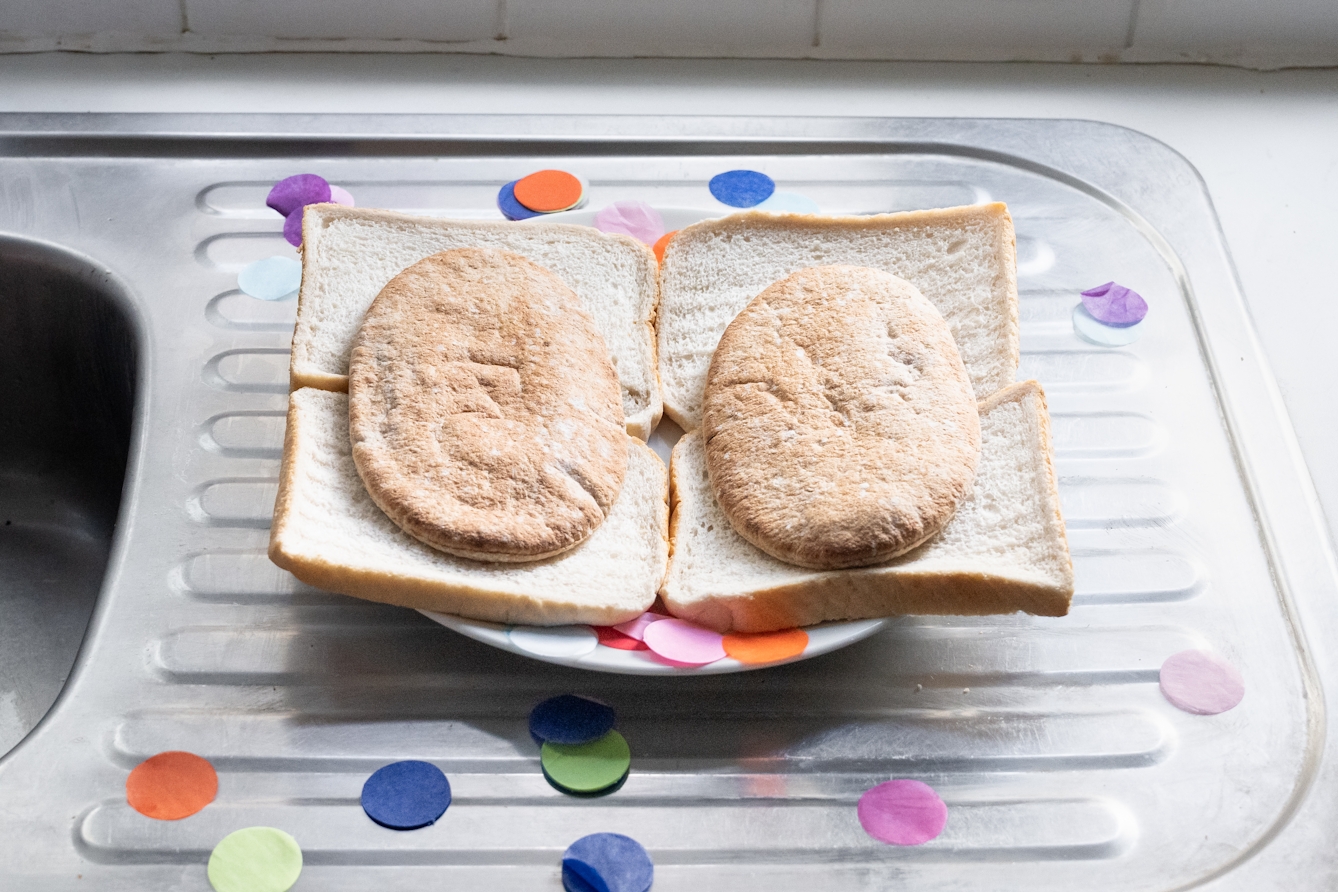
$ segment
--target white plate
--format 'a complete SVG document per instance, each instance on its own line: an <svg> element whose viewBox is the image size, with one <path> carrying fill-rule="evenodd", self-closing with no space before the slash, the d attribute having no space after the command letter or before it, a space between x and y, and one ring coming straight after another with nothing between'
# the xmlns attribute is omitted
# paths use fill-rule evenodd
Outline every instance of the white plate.
<svg viewBox="0 0 1338 892"><path fill-rule="evenodd" d="M471 620L447 614L420 611L423 615L463 635L507 651L558 665L622 674L661 675L696 675L732 673L780 665L820 655L854 643L878 631L889 620L879 619L827 623L806 628L810 642L803 653L790 659L762 665L744 664L730 657L702 666L689 667L662 663L648 650L628 651L596 644L594 631L588 626L543 627L502 625ZM658 208L669 232L702 220L723 216L721 211L687 208ZM671 451L683 431L666 417L650 436L648 444L667 465ZM593 226L598 208L584 208L534 218L522 222L561 222Z"/></svg>

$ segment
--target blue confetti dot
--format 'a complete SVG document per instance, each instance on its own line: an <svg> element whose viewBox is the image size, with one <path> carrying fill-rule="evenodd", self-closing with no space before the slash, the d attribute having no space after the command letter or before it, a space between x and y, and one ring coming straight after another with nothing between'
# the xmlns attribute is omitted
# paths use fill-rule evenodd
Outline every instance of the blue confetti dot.
<svg viewBox="0 0 1338 892"><path fill-rule="evenodd" d="M594 700L576 695L564 694L542 701L532 709L529 718L529 730L532 738L541 745L545 742L570 745L587 743L601 738L616 726L616 713L612 707Z"/></svg>
<svg viewBox="0 0 1338 892"><path fill-rule="evenodd" d="M775 183L770 177L760 172L749 170L732 170L714 176L709 183L710 192L717 200L732 207L747 208L756 206L771 196L775 190Z"/></svg>
<svg viewBox="0 0 1338 892"><path fill-rule="evenodd" d="M499 191L497 201L498 208L509 220L516 221L543 215L539 212L533 211L526 207L517 200L514 193L514 187L518 181L512 181L503 186Z"/></svg>
<svg viewBox="0 0 1338 892"><path fill-rule="evenodd" d="M562 876L564 887L569 892L647 892L653 881L653 865L645 849L629 836L613 833L597 833L580 838L563 853Z"/></svg>
<svg viewBox="0 0 1338 892"><path fill-rule="evenodd" d="M776 212L815 214L820 212L819 205L813 200L800 194L791 192L777 191L756 206L757 210Z"/></svg>
<svg viewBox="0 0 1338 892"><path fill-rule="evenodd" d="M243 293L258 299L270 301L281 300L295 295L301 285L302 263L294 258L279 256L273 256L247 265L238 275L238 287Z"/></svg>
<svg viewBox="0 0 1338 892"><path fill-rule="evenodd" d="M384 766L371 775L364 784L361 795L361 804L368 817L382 826L397 830L411 830L431 825L444 814L451 802L450 784L440 769L430 763L407 759Z"/></svg>

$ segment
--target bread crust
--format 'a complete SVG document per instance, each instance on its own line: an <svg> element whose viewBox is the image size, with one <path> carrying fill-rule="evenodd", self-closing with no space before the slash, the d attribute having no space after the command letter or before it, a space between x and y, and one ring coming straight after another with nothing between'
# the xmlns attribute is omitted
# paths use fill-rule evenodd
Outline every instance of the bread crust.
<svg viewBox="0 0 1338 892"><path fill-rule="evenodd" d="M610 512L626 473L627 451L618 381L601 334L574 294L556 275L518 255L480 247L440 252L411 265L388 283L369 309L351 349L349 416L352 455L371 499L403 530L428 545L458 556L491 561L536 560L561 553L586 539Z"/></svg>
<svg viewBox="0 0 1338 892"><path fill-rule="evenodd" d="M677 562L685 560L684 544L693 533L691 525L708 523L712 512L690 503L698 489L689 478L698 459L686 460L691 451L701 450L702 431L687 433L675 448L670 470L671 538L674 544L669 571L659 593L671 614L720 631L762 632L832 621L903 615L986 615L1022 611L1036 615L1059 616L1067 614L1074 590L1073 569L1064 529L1043 390L1036 381L1026 381L1005 387L980 402L982 416L1003 403L1016 402L1024 407L1023 419L1041 462L1037 497L1041 504L1046 561L1040 565L951 569L916 566L923 552L913 550L880 565L840 570L791 571L780 580L695 570L688 577Z"/></svg>
<svg viewBox="0 0 1338 892"><path fill-rule="evenodd" d="M321 247L325 229L333 221L353 220L402 229L455 231L474 234L481 247L516 232L517 224L507 222L442 220L374 208L350 208L334 204L309 205L303 216L303 275L290 361L290 391L308 387L335 392L348 392L347 370L331 368L312 358L312 320L320 314ZM632 303L631 338L643 353L649 393L629 384L624 393L626 433L645 441L663 415L654 322L659 309L658 266L654 253L642 243L626 235L600 232L591 227L549 222L525 224L524 231L545 234L554 242L593 238L620 244L639 284Z"/></svg>
<svg viewBox="0 0 1338 892"><path fill-rule="evenodd" d="M696 430L701 423L704 372L716 344L707 342L706 332L719 330L767 283L799 269L824 263L855 263L842 248L858 240L868 248L859 264L879 268L911 281L942 311L957 339L978 399L1014 381L1021 356L1017 298L1015 232L1006 204L996 203L860 216L837 216L746 211L685 226L670 243L660 270L661 311L658 327L660 375L665 414L686 431ZM917 269L905 268L892 248L902 248L922 235L929 241L953 229L983 231L988 237L992 274L987 295L955 307L944 305L918 275L957 261L945 239L942 253L923 258ZM688 319L675 312L675 302L682 299L685 284L715 283L715 276L696 277L705 250L732 269L746 267L746 262L734 263L731 242L750 242L760 235L796 238L797 244L781 270L756 283L745 299L723 301L713 290L710 302L695 308ZM963 328L979 327L983 322L989 334L976 331L981 350L969 356L972 338L963 338Z"/></svg>
<svg viewBox="0 0 1338 892"><path fill-rule="evenodd" d="M943 527L972 483L981 442L975 397L954 340L940 313L908 282L880 270L849 266L825 266L801 270L767 287L728 326L711 361L705 390L703 427L706 461L715 498L737 533L760 549L786 562L819 570L877 564L917 546Z"/></svg>

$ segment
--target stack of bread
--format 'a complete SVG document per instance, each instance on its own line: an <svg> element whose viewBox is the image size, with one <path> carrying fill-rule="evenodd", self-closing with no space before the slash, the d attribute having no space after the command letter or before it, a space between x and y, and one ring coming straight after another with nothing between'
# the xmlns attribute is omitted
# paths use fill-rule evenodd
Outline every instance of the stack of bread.
<svg viewBox="0 0 1338 892"><path fill-rule="evenodd" d="M331 591L496 623L612 625L638 616L659 596L670 613L720 631L766 631L828 621L903 614L1066 613L1074 583L1059 507L1043 392L1035 382L1017 383L1018 335L1013 230L1005 208L998 204L858 218L743 213L686 227L671 240L661 265L639 241L577 225L464 223L324 204L308 207L303 220L303 277L292 355L290 409L269 555L303 581ZM662 408L683 430L668 469L644 443L659 420Z"/></svg>

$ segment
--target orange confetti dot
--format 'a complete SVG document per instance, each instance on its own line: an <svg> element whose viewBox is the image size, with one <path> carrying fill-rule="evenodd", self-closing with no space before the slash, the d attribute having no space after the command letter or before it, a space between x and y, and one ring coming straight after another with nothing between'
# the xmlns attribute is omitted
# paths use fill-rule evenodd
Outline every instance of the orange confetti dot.
<svg viewBox="0 0 1338 892"><path fill-rule="evenodd" d="M670 241L678 230L667 233L658 239L653 246L653 250L658 262L663 263L664 254Z"/></svg>
<svg viewBox="0 0 1338 892"><path fill-rule="evenodd" d="M547 213L567 210L579 203L583 193L583 185L577 177L565 171L549 169L536 172L518 180L513 188L515 198L526 207L536 212Z"/></svg>
<svg viewBox="0 0 1338 892"><path fill-rule="evenodd" d="M751 665L771 663L797 656L803 653L809 643L809 636L801 629L795 628L776 632L756 633L731 633L724 636L723 643L726 654L742 663Z"/></svg>
<svg viewBox="0 0 1338 892"><path fill-rule="evenodd" d="M148 817L161 820L178 820L197 813L215 799L218 787L218 779L214 767L203 758L188 752L168 751L153 756L142 762L131 771L126 782L126 796L128 804L137 811Z"/></svg>

